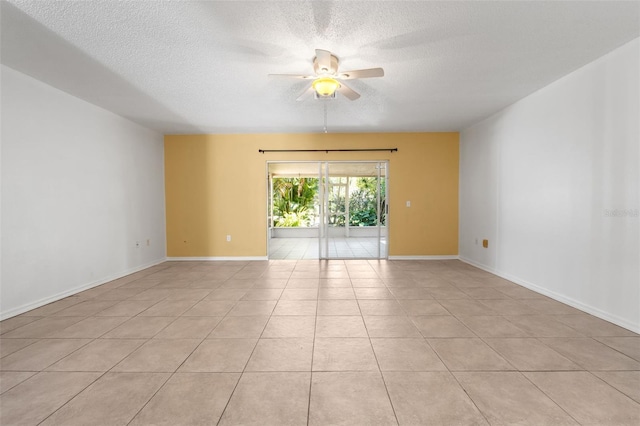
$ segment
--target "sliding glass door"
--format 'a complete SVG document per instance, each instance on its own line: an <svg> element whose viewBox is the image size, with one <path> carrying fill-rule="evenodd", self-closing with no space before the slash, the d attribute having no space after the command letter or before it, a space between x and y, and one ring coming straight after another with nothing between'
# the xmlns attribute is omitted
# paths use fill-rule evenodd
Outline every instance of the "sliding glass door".
<svg viewBox="0 0 640 426"><path fill-rule="evenodd" d="M320 259L367 258L386 258L388 253L387 234L387 162L323 162L320 166L320 186L319 249Z"/></svg>
<svg viewBox="0 0 640 426"><path fill-rule="evenodd" d="M334 162L276 162L268 163L267 171L268 197L268 237L269 257L273 259L373 259L386 258L388 254L387 227L388 163L384 161Z"/></svg>

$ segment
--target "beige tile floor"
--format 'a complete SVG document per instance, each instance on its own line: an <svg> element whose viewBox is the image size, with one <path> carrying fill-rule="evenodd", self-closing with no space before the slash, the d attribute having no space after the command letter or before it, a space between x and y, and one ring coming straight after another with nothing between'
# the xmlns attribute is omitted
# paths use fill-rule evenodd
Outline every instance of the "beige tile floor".
<svg viewBox="0 0 640 426"><path fill-rule="evenodd" d="M0 425L248 425L487 425L640 425L640 336L458 261L342 261L274 260L266 262L168 262L0 322Z"/></svg>

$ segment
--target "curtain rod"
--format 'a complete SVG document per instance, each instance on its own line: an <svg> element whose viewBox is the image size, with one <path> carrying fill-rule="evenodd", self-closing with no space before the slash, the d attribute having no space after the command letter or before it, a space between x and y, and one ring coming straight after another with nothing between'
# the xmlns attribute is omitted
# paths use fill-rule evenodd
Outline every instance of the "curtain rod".
<svg viewBox="0 0 640 426"><path fill-rule="evenodd" d="M269 152L327 152L325 153L332 152L378 152L382 151L397 152L399 148L380 148L378 149L291 149L275 150L271 150L259 149L258 152L263 154Z"/></svg>

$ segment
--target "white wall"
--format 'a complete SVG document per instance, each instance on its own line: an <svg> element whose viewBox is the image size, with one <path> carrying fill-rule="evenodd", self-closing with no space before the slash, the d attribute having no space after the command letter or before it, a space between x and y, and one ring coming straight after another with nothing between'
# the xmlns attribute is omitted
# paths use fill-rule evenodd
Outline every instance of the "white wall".
<svg viewBox="0 0 640 426"><path fill-rule="evenodd" d="M640 39L636 39L588 65L570 74L491 117L461 132L460 187L460 254L461 258L528 287L640 333L640 173L640 86ZM489 238L489 249L483 249L481 243L483 238ZM617 218L608 214L617 209Z"/></svg>
<svg viewBox="0 0 640 426"><path fill-rule="evenodd" d="M2 169L1 240L2 248L0 294L0 318L6 318L103 282L122 276L164 260L165 246L163 136L20 73L3 65L1 71ZM135 241L140 241L140 248L135 247Z"/></svg>

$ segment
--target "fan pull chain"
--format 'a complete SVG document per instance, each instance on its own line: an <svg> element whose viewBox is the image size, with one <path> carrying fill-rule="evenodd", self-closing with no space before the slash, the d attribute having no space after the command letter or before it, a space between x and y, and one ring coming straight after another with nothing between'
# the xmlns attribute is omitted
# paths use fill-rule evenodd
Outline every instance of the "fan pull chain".
<svg viewBox="0 0 640 426"><path fill-rule="evenodd" d="M324 133L328 133L327 128L327 104L325 99L324 106Z"/></svg>

